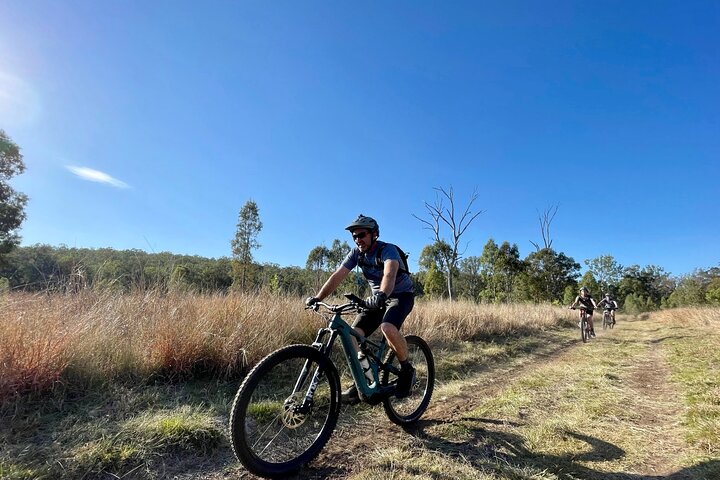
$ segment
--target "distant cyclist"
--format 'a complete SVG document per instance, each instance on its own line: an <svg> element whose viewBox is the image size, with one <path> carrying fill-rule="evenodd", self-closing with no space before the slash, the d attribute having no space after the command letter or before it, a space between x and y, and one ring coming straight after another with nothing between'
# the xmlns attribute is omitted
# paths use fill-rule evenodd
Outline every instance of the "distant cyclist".
<svg viewBox="0 0 720 480"><path fill-rule="evenodd" d="M580 290L580 294L576 298L570 308L574 308L579 305L584 306L586 310L587 320L590 330L590 336L595 337L593 322L593 312L595 308L598 308L587 287L583 286ZM580 312L580 316L582 316L582 312Z"/></svg>
<svg viewBox="0 0 720 480"><path fill-rule="evenodd" d="M618 303L612 298L611 293L607 292L604 297L601 301L597 303L598 308L602 308L609 309L612 320L613 325L616 323L615 318L615 311L618 307Z"/></svg>
<svg viewBox="0 0 720 480"><path fill-rule="evenodd" d="M412 279L407 271L401 267L401 255L394 245L379 241L379 225L374 219L361 214L345 229L350 231L356 246L345 258L342 263L328 279L315 296L306 299L306 305L310 306L331 294L358 264L364 276L372 288L372 293L364 302L366 309L356 317L353 326L358 333L364 336L368 336L379 327L396 355L401 366L395 394L397 398L407 397L410 393L415 371L408 358L408 348L404 336L398 331L414 306L414 287ZM353 385L342 393L343 401L352 404L360 402L357 387Z"/></svg>

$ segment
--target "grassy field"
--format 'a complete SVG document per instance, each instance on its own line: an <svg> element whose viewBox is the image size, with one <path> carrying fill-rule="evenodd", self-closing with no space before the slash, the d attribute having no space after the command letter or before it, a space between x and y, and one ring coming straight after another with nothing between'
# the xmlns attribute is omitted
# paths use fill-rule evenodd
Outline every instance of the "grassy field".
<svg viewBox="0 0 720 480"><path fill-rule="evenodd" d="M474 478L574 479L579 478L720 478L720 336L720 310L670 310L638 318L621 318L617 329L601 332L590 344L580 344L571 312L552 306L480 306L468 303L419 303L403 329L428 339L437 360L437 386L430 409L414 429L402 430L385 419L381 408L365 406L344 408L336 433L321 456L301 473L301 478ZM260 296L222 296L139 294L123 296L88 292L73 296L13 294L2 298L0 315L0 479L101 478L223 478L247 475L230 453L226 431L229 406L244 371L265 354L284 344L308 341L320 325L319 317L303 310L301 299Z"/></svg>

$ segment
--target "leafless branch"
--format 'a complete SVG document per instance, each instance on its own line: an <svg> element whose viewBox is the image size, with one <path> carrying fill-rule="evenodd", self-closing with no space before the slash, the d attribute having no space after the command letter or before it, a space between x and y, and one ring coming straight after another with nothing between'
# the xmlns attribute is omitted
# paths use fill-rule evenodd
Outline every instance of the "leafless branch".
<svg viewBox="0 0 720 480"><path fill-rule="evenodd" d="M558 204L547 208L543 213L538 212L538 217L540 224L541 234L544 248L550 249L552 245L552 240L550 237L550 226L558 210ZM531 241L530 242L538 251L541 249L538 243Z"/></svg>

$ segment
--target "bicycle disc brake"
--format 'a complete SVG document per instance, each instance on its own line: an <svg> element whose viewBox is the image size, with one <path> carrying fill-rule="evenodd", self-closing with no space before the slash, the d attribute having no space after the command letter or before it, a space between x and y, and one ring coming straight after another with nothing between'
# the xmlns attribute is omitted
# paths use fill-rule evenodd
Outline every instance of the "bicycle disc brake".
<svg viewBox="0 0 720 480"><path fill-rule="evenodd" d="M295 429L302 425L305 421L306 417L306 413L309 409L307 406L303 408L304 395L300 392L296 392L285 401L283 407L283 412L281 416L282 421L285 426L290 429Z"/></svg>

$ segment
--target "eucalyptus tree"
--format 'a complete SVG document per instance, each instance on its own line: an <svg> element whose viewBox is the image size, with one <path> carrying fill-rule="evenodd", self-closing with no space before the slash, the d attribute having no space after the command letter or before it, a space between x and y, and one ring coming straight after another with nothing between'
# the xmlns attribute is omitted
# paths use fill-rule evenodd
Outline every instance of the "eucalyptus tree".
<svg viewBox="0 0 720 480"><path fill-rule="evenodd" d="M11 178L24 172L25 166L20 149L7 135L4 131L0 128L0 261L2 261L2 255L7 253L21 241L17 230L26 217L25 208L27 201L27 196L14 190L8 183Z"/></svg>
<svg viewBox="0 0 720 480"><path fill-rule="evenodd" d="M347 241L342 241L338 239L334 239L332 245L328 251L327 255L327 259L329 267L333 269L337 268L351 249Z"/></svg>
<svg viewBox="0 0 720 480"><path fill-rule="evenodd" d="M306 269L313 274L314 282L314 287L317 291L321 287L325 280L326 273L328 269L328 265L329 249L324 246L317 246L310 251L306 263Z"/></svg>
<svg viewBox="0 0 720 480"><path fill-rule="evenodd" d="M491 237L486 244L480 257L481 275L485 287L482 293L483 300L493 302L506 302L512 299L514 294L515 280L524 269L524 265L519 256L518 245L504 241L500 247Z"/></svg>
<svg viewBox="0 0 720 480"><path fill-rule="evenodd" d="M447 270L446 259L450 253L451 247L441 240L426 246L422 249L418 262L421 270L418 274L422 284L424 293L433 298L443 297L447 292L446 272Z"/></svg>
<svg viewBox="0 0 720 480"><path fill-rule="evenodd" d="M623 276L618 285L618 294L621 300L623 300L632 295L640 302L645 302L646 309L651 310L655 309L661 306L663 301L668 298L676 286L676 282L671 278L669 273L665 272L664 268L654 265L648 265L642 268L636 264L625 268L623 271Z"/></svg>
<svg viewBox="0 0 720 480"><path fill-rule="evenodd" d="M602 288L602 290L607 291L611 289L611 286L617 286L623 275L623 267L616 261L612 255L602 255L592 259L588 259L584 261L589 270L594 276Z"/></svg>
<svg viewBox="0 0 720 480"><path fill-rule="evenodd" d="M239 213L236 233L234 238L231 242L232 251L233 285L237 285L242 290L247 290L251 283L253 276L254 269L253 258L253 251L261 246L257 239L257 237L263 227L259 214L259 209L255 201L248 200L242 208Z"/></svg>
<svg viewBox="0 0 720 480"><path fill-rule="evenodd" d="M525 267L524 271L520 278L520 286L525 299L539 302L545 301L558 302L563 301L566 287L575 283L575 279L579 276L580 265L572 258L548 248L543 248L538 251L530 253L524 261Z"/></svg>

